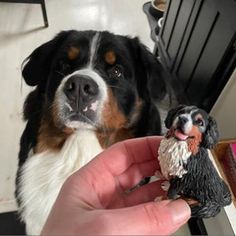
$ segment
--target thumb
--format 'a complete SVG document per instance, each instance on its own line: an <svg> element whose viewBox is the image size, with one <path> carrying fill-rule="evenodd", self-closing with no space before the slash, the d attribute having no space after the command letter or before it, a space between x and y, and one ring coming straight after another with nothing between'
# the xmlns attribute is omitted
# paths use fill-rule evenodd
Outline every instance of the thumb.
<svg viewBox="0 0 236 236"><path fill-rule="evenodd" d="M121 234L122 231L126 234L152 234L165 235L174 233L177 230L190 218L191 212L189 205L182 199L172 201L168 200L157 202L151 202L127 208L112 210L108 211L106 217L108 227L112 227L111 232L115 234Z"/></svg>

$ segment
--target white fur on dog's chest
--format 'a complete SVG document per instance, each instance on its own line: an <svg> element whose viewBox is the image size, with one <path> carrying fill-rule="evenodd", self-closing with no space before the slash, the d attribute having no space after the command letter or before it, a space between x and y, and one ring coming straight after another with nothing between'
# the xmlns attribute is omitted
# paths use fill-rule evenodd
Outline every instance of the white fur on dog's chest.
<svg viewBox="0 0 236 236"><path fill-rule="evenodd" d="M28 158L21 171L20 184L20 198L22 202L20 207L21 215L26 224L26 229L28 234L40 234L43 226L62 186L66 179L74 172L83 166L103 150L101 147L95 133L89 130L80 130L68 138L63 147L59 152L45 152L33 155L34 156Z"/></svg>
<svg viewBox="0 0 236 236"><path fill-rule="evenodd" d="M160 144L160 146L158 150L158 158L163 176L167 179L169 179L171 175L172 177L177 176L181 178L183 175L187 173L187 171L184 167L184 164L186 164L188 159L191 155L193 153L189 152L187 142L183 141L179 141L177 140L173 137L174 138L163 138Z"/></svg>

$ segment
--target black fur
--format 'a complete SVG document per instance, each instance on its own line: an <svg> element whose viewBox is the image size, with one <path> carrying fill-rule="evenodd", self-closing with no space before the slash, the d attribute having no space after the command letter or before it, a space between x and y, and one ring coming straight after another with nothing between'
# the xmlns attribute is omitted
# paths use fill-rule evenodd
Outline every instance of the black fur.
<svg viewBox="0 0 236 236"><path fill-rule="evenodd" d="M194 106L189 106L181 105L173 109L168 114L165 122L167 128L171 128L174 120L179 114L188 114L192 111L192 115L201 114L205 121L206 129L202 135L203 139L199 145L199 149L197 153L190 156L184 167L188 172L181 177L173 177L170 181L170 187L168 191L168 198L173 199L177 197L178 195L197 200L199 204L192 206L192 217L199 217L203 218L214 217L220 212L221 208L231 203L231 194L228 187L218 174L214 166L209 157L207 149L212 148L217 144L219 136L216 121L204 111Z"/></svg>
<svg viewBox="0 0 236 236"><path fill-rule="evenodd" d="M212 149L216 144L218 140L219 136L219 134L216 121L211 117L209 117L208 120L208 125L203 137L203 139L201 145L206 148L208 149Z"/></svg>
<svg viewBox="0 0 236 236"><path fill-rule="evenodd" d="M58 34L55 38L43 44L37 48L28 56L24 62L24 67L22 73L24 79L26 83L30 86L34 86L39 85L39 87L43 87L44 84L46 84L47 79L51 69L51 65L54 57L58 48L62 45L63 41L65 41L66 37L74 32L75 31L62 31L62 32Z"/></svg>
<svg viewBox="0 0 236 236"><path fill-rule="evenodd" d="M172 199L176 197L178 193L179 194L185 197L195 199L200 202L200 204L192 207L192 217L199 217L203 218L214 217L220 212L221 208L231 203L231 195L229 190L227 186L224 181L220 178L211 161L205 148L201 147L198 152L195 156L191 156L188 162L185 166L185 169L189 172L181 178L176 177L170 180L170 188L168 192L168 197Z"/></svg>

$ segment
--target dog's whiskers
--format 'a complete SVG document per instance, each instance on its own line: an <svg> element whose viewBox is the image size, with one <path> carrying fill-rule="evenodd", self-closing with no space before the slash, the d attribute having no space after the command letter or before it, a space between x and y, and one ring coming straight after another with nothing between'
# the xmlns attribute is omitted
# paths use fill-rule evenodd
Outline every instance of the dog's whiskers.
<svg viewBox="0 0 236 236"><path fill-rule="evenodd" d="M64 77L65 77L65 73L64 75L63 73L59 71L55 71L55 72Z"/></svg>
<svg viewBox="0 0 236 236"><path fill-rule="evenodd" d="M71 113L73 110L69 103L65 102L65 105L69 110Z"/></svg>
<svg viewBox="0 0 236 236"><path fill-rule="evenodd" d="M108 85L108 87L121 89L122 90L126 90L123 88L118 86Z"/></svg>

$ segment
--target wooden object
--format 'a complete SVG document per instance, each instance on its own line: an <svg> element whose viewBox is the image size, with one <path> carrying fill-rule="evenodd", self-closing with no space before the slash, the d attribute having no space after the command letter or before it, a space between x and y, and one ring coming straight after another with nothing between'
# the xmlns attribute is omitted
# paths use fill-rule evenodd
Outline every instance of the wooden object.
<svg viewBox="0 0 236 236"><path fill-rule="evenodd" d="M236 207L236 194L231 190L233 189L232 182L230 185L229 179L227 176L225 167L224 166L224 159L227 158L227 152L231 143L236 143L236 139L234 140L223 140L218 143L215 148L211 151L218 169L222 177L228 185L230 189L232 195L232 199L235 207Z"/></svg>

